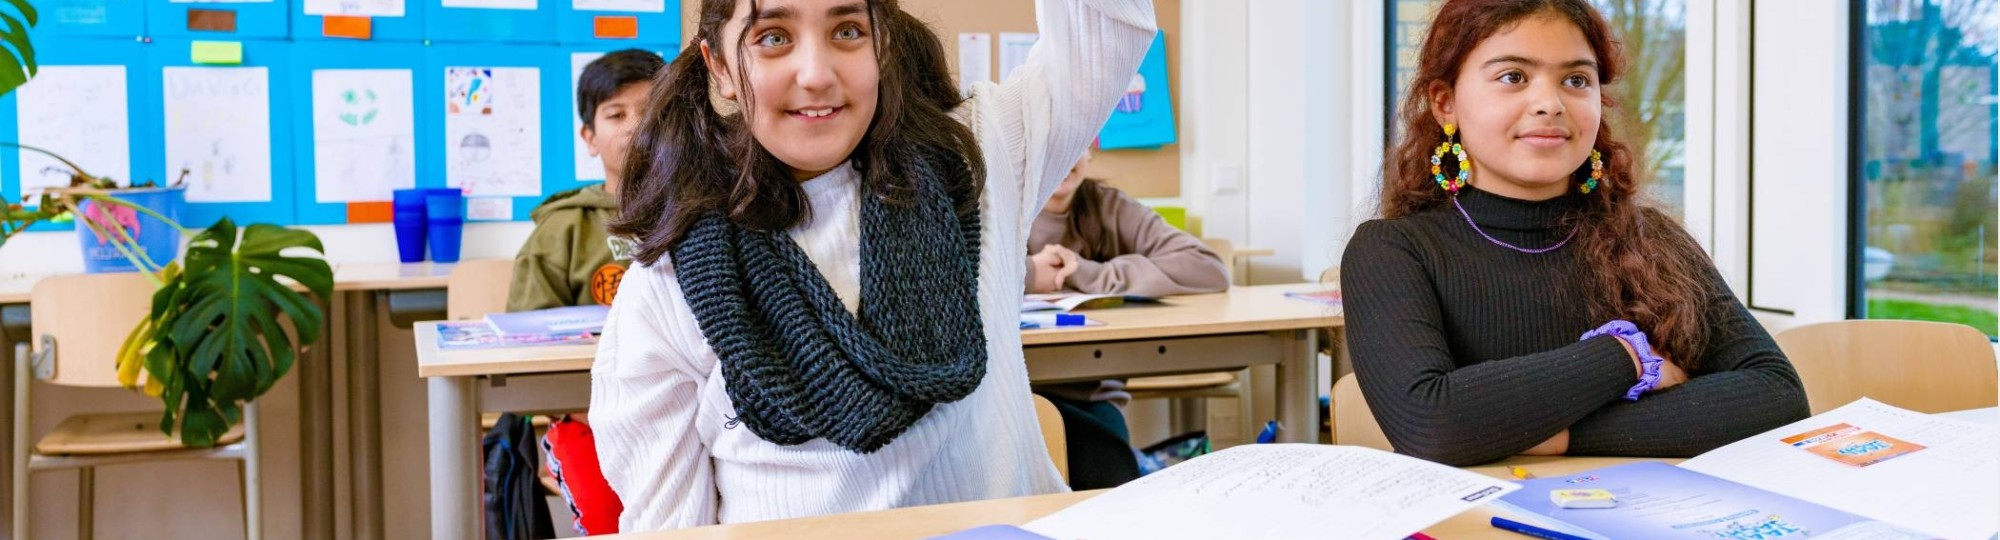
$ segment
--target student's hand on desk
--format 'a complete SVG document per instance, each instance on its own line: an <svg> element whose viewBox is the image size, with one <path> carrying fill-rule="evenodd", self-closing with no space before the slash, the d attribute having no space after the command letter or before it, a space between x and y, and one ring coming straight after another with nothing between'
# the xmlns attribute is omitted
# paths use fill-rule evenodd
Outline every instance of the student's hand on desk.
<svg viewBox="0 0 2000 540"><path fill-rule="evenodd" d="M1059 245L1049 244L1041 251L1031 256L1033 272L1028 288L1030 293L1045 293L1060 290L1067 277L1074 273L1079 263L1079 256L1074 252Z"/></svg>

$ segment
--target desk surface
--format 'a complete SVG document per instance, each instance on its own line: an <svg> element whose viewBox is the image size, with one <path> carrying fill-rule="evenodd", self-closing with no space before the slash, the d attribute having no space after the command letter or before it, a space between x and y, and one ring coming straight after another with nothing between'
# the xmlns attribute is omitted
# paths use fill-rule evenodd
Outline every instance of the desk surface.
<svg viewBox="0 0 2000 540"><path fill-rule="evenodd" d="M1330 327L1342 323L1336 310L1314 302L1285 298L1286 292L1319 290L1321 286L1314 284L1237 287L1226 293L1168 298L1157 306L1129 306L1124 308L1086 311L1091 318L1107 322L1101 326L1030 330L1023 332L1024 345L1030 346L1200 335L1245 333ZM574 345L502 348L443 351L437 349L436 322L422 322L415 325L419 377L490 375L587 371L594 359L595 345Z"/></svg>
<svg viewBox="0 0 2000 540"><path fill-rule="evenodd" d="M1102 493L1093 491L973 502L699 528L667 532L618 535L609 538L629 540L769 539L817 538L822 539L871 539L924 538L988 524L1024 524ZM1500 463L1467 469L1490 476L1510 479L1505 466L1519 465L1540 476L1555 476L1637 461L1664 461L1677 463L1679 459L1518 457ZM1455 540L1473 538L1517 539L1522 537L1493 528L1487 522L1494 515L1488 506L1480 506L1426 529L1425 533L1438 538Z"/></svg>
<svg viewBox="0 0 2000 540"><path fill-rule="evenodd" d="M342 263L335 266L335 291L379 290L443 289L455 264L424 262L407 264L397 263ZM34 284L51 274L40 274L16 273L0 275L0 304L16 304L30 302Z"/></svg>

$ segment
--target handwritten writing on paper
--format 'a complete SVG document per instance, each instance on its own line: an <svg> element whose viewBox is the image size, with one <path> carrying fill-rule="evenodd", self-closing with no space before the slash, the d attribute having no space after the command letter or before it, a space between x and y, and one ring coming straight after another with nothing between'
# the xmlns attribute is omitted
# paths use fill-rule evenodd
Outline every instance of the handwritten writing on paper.
<svg viewBox="0 0 2000 540"><path fill-rule="evenodd" d="M267 67L165 67L162 72L165 114L167 184L187 170L187 200L191 202L266 202L272 199L272 182L269 74Z"/></svg>
<svg viewBox="0 0 2000 540"><path fill-rule="evenodd" d="M415 183L415 147L412 72L406 69L329 70L315 70L312 74L314 169L316 181L315 200L320 203L389 201L394 190L412 188Z"/></svg>
<svg viewBox="0 0 2000 540"><path fill-rule="evenodd" d="M52 66L44 65L33 79L17 90L19 127L18 142L66 157L87 173L125 183L131 182L131 166L126 68L122 66ZM44 189L67 186L71 172L69 167L47 155L23 150L19 164L23 201L31 206L38 204L38 196Z"/></svg>

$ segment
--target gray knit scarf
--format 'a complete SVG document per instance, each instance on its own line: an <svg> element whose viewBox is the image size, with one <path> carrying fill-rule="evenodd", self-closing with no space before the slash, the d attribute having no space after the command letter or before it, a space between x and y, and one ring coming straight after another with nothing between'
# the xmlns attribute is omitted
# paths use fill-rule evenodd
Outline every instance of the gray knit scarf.
<svg viewBox="0 0 2000 540"><path fill-rule="evenodd" d="M700 219L670 252L681 285L701 331L719 357L727 393L735 405L738 420L760 438L781 445L797 445L821 437L852 451L868 454L888 444L937 404L960 400L978 388L986 369L985 339L977 294L980 224L976 211L960 217L945 186L970 174L956 159L912 159L909 171L921 177L911 205L886 204L863 183L860 206L860 306L857 314L850 314L815 265L787 233L748 230L715 213Z"/></svg>

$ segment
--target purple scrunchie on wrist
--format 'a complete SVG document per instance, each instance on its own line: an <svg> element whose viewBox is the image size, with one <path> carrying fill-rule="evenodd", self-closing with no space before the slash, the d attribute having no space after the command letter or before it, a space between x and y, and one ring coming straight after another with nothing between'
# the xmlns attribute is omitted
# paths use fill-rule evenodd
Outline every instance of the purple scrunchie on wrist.
<svg viewBox="0 0 2000 540"><path fill-rule="evenodd" d="M1647 336L1632 323L1624 320L1613 320L1593 330L1584 333L1579 341L1585 340L1602 335L1608 335L1621 339L1631 346L1634 352L1639 358L1642 373L1637 384L1630 388L1624 398L1629 401L1636 401L1642 395L1656 386L1660 378L1661 367L1665 360L1652 351Z"/></svg>

